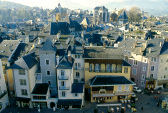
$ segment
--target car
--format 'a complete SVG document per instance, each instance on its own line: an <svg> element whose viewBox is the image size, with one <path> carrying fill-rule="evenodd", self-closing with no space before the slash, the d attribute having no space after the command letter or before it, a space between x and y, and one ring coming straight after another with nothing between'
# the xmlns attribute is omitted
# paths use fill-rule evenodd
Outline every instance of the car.
<svg viewBox="0 0 168 113"><path fill-rule="evenodd" d="M134 87L133 90L134 92L141 93L143 91L137 87Z"/></svg>

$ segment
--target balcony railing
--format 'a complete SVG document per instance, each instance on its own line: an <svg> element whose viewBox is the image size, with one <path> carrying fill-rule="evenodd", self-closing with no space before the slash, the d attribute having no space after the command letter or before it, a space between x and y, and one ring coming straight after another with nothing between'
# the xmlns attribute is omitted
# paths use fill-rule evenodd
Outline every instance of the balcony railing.
<svg viewBox="0 0 168 113"><path fill-rule="evenodd" d="M71 87L61 86L60 85L59 90L69 90L70 88Z"/></svg>
<svg viewBox="0 0 168 113"><path fill-rule="evenodd" d="M61 80L68 80L70 78L67 76L58 76L58 79Z"/></svg>
<svg viewBox="0 0 168 113"><path fill-rule="evenodd" d="M114 95L113 91L106 91L105 93L101 93L98 91L92 91L93 97L103 97L114 96Z"/></svg>
<svg viewBox="0 0 168 113"><path fill-rule="evenodd" d="M0 99L4 97L7 93L7 91L2 91L4 92L0 93Z"/></svg>
<svg viewBox="0 0 168 113"><path fill-rule="evenodd" d="M113 93L115 94L113 95L129 95L134 93L131 91L117 91Z"/></svg>

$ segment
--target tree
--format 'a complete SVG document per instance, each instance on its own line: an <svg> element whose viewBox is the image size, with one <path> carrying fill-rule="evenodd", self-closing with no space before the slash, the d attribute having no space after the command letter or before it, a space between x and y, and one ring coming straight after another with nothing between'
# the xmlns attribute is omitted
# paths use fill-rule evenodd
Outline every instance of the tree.
<svg viewBox="0 0 168 113"><path fill-rule="evenodd" d="M110 21L115 22L118 20L118 16L115 12L111 14L110 17Z"/></svg>
<svg viewBox="0 0 168 113"><path fill-rule="evenodd" d="M140 9L137 7L132 7L128 12L128 18L130 22L140 22L142 18L142 14Z"/></svg>

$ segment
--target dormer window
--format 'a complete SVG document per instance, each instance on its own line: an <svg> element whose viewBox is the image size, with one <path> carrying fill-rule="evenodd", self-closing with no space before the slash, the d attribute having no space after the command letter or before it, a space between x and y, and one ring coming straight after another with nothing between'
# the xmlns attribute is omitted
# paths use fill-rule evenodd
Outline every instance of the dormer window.
<svg viewBox="0 0 168 113"><path fill-rule="evenodd" d="M61 70L61 76L64 76L65 75L65 71L63 70Z"/></svg>

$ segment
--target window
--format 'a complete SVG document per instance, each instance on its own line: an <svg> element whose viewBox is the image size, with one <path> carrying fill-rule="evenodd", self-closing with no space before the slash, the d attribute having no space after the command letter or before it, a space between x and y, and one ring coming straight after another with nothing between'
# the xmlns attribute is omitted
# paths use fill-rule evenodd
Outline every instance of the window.
<svg viewBox="0 0 168 113"><path fill-rule="evenodd" d="M166 72L167 71L167 67L165 67Z"/></svg>
<svg viewBox="0 0 168 113"><path fill-rule="evenodd" d="M136 75L136 71L137 71L134 67L133 70L132 74L135 75Z"/></svg>
<svg viewBox="0 0 168 113"><path fill-rule="evenodd" d="M142 80L146 79L145 78L145 75L143 73L142 75Z"/></svg>
<svg viewBox="0 0 168 113"><path fill-rule="evenodd" d="M153 78L153 74L151 74L150 77Z"/></svg>
<svg viewBox="0 0 168 113"><path fill-rule="evenodd" d="M26 80L22 79L20 79L20 85L26 85Z"/></svg>
<svg viewBox="0 0 168 113"><path fill-rule="evenodd" d="M100 70L100 65L99 64L95 64L95 72L99 72Z"/></svg>
<svg viewBox="0 0 168 113"><path fill-rule="evenodd" d="M74 83L78 83L78 79L74 79Z"/></svg>
<svg viewBox="0 0 168 113"><path fill-rule="evenodd" d="M92 69L92 64L89 64L89 70L91 73Z"/></svg>
<svg viewBox="0 0 168 113"><path fill-rule="evenodd" d="M121 91L122 90L122 86L118 86L118 91Z"/></svg>
<svg viewBox="0 0 168 113"><path fill-rule="evenodd" d="M142 87L144 84L143 80L141 83Z"/></svg>
<svg viewBox="0 0 168 113"><path fill-rule="evenodd" d="M65 85L64 81L61 81L61 86L64 86Z"/></svg>
<svg viewBox="0 0 168 113"><path fill-rule="evenodd" d="M61 70L61 76L64 76L65 75L65 71L63 70Z"/></svg>
<svg viewBox="0 0 168 113"><path fill-rule="evenodd" d="M48 82L49 86L51 83L49 80Z"/></svg>
<svg viewBox="0 0 168 113"><path fill-rule="evenodd" d="M108 64L106 66L106 71L109 72L111 71L111 66L112 65Z"/></svg>
<svg viewBox="0 0 168 113"><path fill-rule="evenodd" d="M134 60L134 65L137 65L138 64L137 60Z"/></svg>
<svg viewBox="0 0 168 113"><path fill-rule="evenodd" d="M75 65L75 69L77 69L78 64L76 62Z"/></svg>
<svg viewBox="0 0 168 113"><path fill-rule="evenodd" d="M79 96L77 95L79 94L75 93L75 97Z"/></svg>
<svg viewBox="0 0 168 113"><path fill-rule="evenodd" d="M49 65L49 60L46 60L46 65Z"/></svg>
<svg viewBox="0 0 168 113"><path fill-rule="evenodd" d="M62 91L62 97L65 97L66 94L65 91Z"/></svg>
<svg viewBox="0 0 168 113"><path fill-rule="evenodd" d="M27 96L28 94L27 95L27 90L25 89L21 89L21 94Z"/></svg>
<svg viewBox="0 0 168 113"><path fill-rule="evenodd" d="M146 71L146 67L144 65L143 70L144 71Z"/></svg>
<svg viewBox="0 0 168 113"><path fill-rule="evenodd" d="M81 68L81 64L79 62L78 64L78 68Z"/></svg>
<svg viewBox="0 0 168 113"><path fill-rule="evenodd" d="M80 77L80 73L78 72L76 72L76 77L79 78Z"/></svg>
<svg viewBox="0 0 168 113"><path fill-rule="evenodd" d="M155 62L156 62L156 58L154 57L152 57L152 61Z"/></svg>
<svg viewBox="0 0 168 113"><path fill-rule="evenodd" d="M151 66L151 71L154 71L154 66Z"/></svg>
<svg viewBox="0 0 168 113"><path fill-rule="evenodd" d="M47 71L47 75L50 75L50 71Z"/></svg>
<svg viewBox="0 0 168 113"><path fill-rule="evenodd" d="M128 73L128 68L124 68L124 73Z"/></svg>
<svg viewBox="0 0 168 113"><path fill-rule="evenodd" d="M25 75L25 70L23 69L19 69L19 74L21 75Z"/></svg>
<svg viewBox="0 0 168 113"><path fill-rule="evenodd" d="M130 87L127 85L125 87L126 92L127 91L128 91Z"/></svg>

